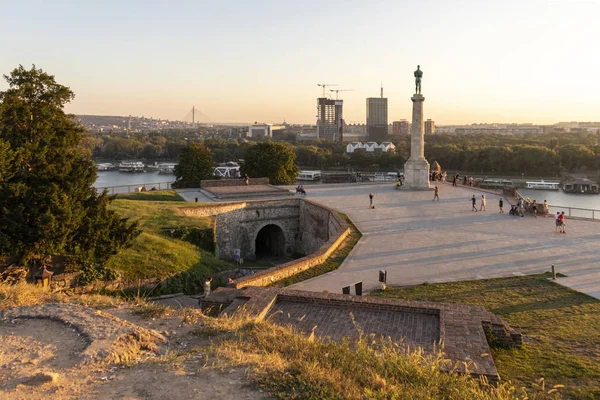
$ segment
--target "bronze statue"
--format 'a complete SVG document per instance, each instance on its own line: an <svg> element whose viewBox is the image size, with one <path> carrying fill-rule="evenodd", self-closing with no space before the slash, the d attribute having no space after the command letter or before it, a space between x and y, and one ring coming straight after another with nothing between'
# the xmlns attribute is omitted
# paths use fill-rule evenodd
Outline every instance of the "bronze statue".
<svg viewBox="0 0 600 400"><path fill-rule="evenodd" d="M416 86L415 93L417 94L421 94L421 79L423 75L423 73L420 69L420 65L418 65L416 71L414 71L415 82Z"/></svg>

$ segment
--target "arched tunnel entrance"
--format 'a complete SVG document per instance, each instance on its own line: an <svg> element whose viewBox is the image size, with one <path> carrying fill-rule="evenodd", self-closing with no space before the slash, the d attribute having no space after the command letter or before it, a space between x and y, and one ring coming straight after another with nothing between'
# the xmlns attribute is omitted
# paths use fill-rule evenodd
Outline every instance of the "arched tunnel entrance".
<svg viewBox="0 0 600 400"><path fill-rule="evenodd" d="M285 236L283 231L278 225L270 224L265 226L258 232L255 243L255 254L257 258L268 256L283 256L285 253Z"/></svg>

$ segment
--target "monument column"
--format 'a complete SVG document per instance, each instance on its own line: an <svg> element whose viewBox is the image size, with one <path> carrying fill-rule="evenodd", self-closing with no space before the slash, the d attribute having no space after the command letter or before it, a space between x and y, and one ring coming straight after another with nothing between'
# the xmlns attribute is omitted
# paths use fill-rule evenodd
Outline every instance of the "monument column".
<svg viewBox="0 0 600 400"><path fill-rule="evenodd" d="M413 103L413 110L411 132L411 151L409 160L405 163L404 170L404 174L405 178L403 188L417 190L426 190L430 189L429 176L429 164L424 156L424 120L423 105L425 98L419 93L413 95L411 99Z"/></svg>

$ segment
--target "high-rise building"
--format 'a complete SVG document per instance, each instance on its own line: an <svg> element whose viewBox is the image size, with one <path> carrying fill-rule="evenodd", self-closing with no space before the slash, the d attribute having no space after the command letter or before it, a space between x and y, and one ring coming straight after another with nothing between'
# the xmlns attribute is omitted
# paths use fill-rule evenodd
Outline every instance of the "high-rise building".
<svg viewBox="0 0 600 400"><path fill-rule="evenodd" d="M329 141L343 141L343 100L334 100L323 97L324 98L318 98L317 115L318 118L317 123L317 137Z"/></svg>
<svg viewBox="0 0 600 400"><path fill-rule="evenodd" d="M410 123L404 119L399 121L394 121L393 124L392 134L395 135L405 135L410 133Z"/></svg>
<svg viewBox="0 0 600 400"><path fill-rule="evenodd" d="M381 90L381 97L377 98L366 98L366 121L368 137L370 141L386 141L388 138L388 115L387 98L383 98L383 87Z"/></svg>
<svg viewBox="0 0 600 400"><path fill-rule="evenodd" d="M425 130L425 134L434 134L435 132L435 122L430 119L428 119L424 122Z"/></svg>

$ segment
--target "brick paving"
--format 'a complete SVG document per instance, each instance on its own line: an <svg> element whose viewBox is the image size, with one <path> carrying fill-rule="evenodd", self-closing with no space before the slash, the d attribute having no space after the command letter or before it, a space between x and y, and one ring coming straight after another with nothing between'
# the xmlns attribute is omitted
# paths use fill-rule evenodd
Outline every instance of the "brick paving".
<svg viewBox="0 0 600 400"><path fill-rule="evenodd" d="M394 343L406 343L412 347L416 345L428 349L432 349L434 344L439 341L439 315L410 312L365 309L349 307L339 307L283 300L276 303L268 314L268 318L281 325L290 325L298 329L305 334L310 334L314 328L315 335L337 341L344 337L358 338L358 327L366 334L374 334L378 337L390 338Z"/></svg>

